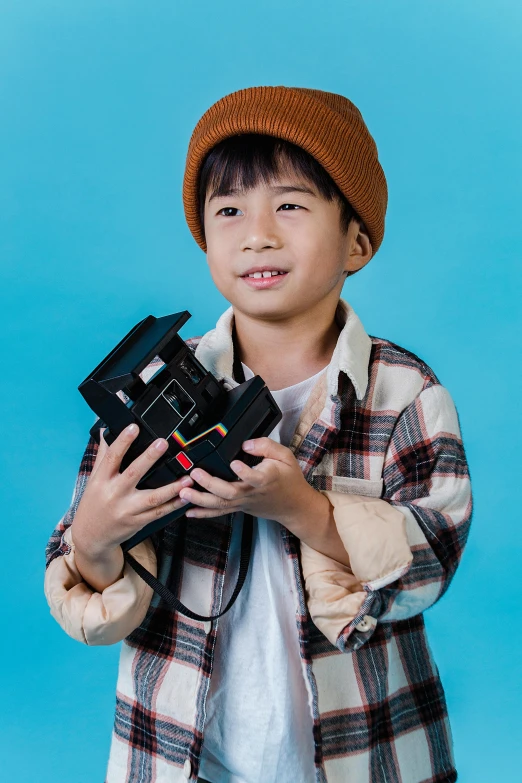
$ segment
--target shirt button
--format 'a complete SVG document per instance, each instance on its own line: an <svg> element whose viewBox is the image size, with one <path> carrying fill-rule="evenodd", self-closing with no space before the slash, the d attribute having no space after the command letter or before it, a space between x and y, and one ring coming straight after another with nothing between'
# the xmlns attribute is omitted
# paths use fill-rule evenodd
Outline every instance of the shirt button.
<svg viewBox="0 0 522 783"><path fill-rule="evenodd" d="M366 632L373 629L377 623L376 619L368 615L364 615L362 622L361 620L355 627L358 631L362 632Z"/></svg>
<svg viewBox="0 0 522 783"><path fill-rule="evenodd" d="M189 779L191 775L191 762L189 758L187 758L184 763L183 769L183 773L186 779Z"/></svg>
<svg viewBox="0 0 522 783"><path fill-rule="evenodd" d="M203 625L203 629L206 635L207 633L207 635L211 632L212 628L212 621L205 621Z"/></svg>

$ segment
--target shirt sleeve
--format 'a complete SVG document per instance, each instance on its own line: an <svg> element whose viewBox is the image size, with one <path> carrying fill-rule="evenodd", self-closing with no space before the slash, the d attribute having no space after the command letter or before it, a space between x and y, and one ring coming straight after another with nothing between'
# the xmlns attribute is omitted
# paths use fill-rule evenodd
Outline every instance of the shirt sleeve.
<svg viewBox="0 0 522 783"><path fill-rule="evenodd" d="M436 384L427 387L406 407L397 420L385 454L383 473L384 492L381 498L370 498L338 492L323 491L332 504L335 522L350 560L349 568L301 544L301 558L309 611L313 621L330 641L345 653L357 649L371 637L378 623L406 619L423 612L436 602L448 588L460 561L468 536L472 513L471 483L456 408L446 388Z"/></svg>
<svg viewBox="0 0 522 783"><path fill-rule="evenodd" d="M153 595L152 589L126 563L121 578L100 593L93 590L83 579L76 565L71 525L95 462L98 445L91 436L84 453L76 480L70 507L55 528L47 545L44 590L52 615L66 632L73 638L88 645L104 645L116 643L130 634L143 621ZM133 556L156 577L157 571L156 553L151 540L147 539L130 550Z"/></svg>

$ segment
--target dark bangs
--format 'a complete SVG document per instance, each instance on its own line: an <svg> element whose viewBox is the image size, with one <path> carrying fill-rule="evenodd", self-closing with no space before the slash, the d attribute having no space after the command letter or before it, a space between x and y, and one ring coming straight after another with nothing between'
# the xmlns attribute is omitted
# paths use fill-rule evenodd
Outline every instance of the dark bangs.
<svg viewBox="0 0 522 783"><path fill-rule="evenodd" d="M357 214L331 177L315 158L298 146L285 140L263 134L247 133L226 138L213 147L204 160L199 177L199 211L201 224L204 229L204 206L207 193L213 196L227 196L233 188L248 190L262 183L268 185L276 177L296 175L315 185L318 192L330 203L334 198L339 202L341 211L340 216L341 229L345 235L352 217L363 223Z"/></svg>

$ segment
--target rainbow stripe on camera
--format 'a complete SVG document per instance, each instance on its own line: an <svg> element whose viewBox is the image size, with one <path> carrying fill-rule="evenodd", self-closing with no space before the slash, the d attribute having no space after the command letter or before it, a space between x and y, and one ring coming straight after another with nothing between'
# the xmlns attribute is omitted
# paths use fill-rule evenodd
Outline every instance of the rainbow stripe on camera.
<svg viewBox="0 0 522 783"><path fill-rule="evenodd" d="M186 440L179 431L174 431L171 436L182 448L184 448L207 435L211 432L216 431L223 437L225 437L228 431L226 427L220 423L215 425L191 440ZM175 458L182 467L187 471L191 469L194 464L186 454L182 451L177 454Z"/></svg>
<svg viewBox="0 0 522 783"><path fill-rule="evenodd" d="M174 431L171 436L183 449L196 441L207 435L211 432L215 430L223 437L225 437L228 431L226 427L223 424L219 423L218 424L210 428L191 440L187 440L183 437L179 431Z"/></svg>

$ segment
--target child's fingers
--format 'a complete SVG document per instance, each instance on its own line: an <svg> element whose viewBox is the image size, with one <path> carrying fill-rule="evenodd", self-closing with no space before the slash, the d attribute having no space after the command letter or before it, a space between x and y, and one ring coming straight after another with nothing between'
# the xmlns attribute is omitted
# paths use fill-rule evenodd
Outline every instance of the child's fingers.
<svg viewBox="0 0 522 783"><path fill-rule="evenodd" d="M190 478L197 482L202 488L206 489L210 493L227 500L231 500L237 496L237 482L226 481L210 474L200 468L195 468L190 474Z"/></svg>
<svg viewBox="0 0 522 783"><path fill-rule="evenodd" d="M200 507L205 508L211 508L228 509L233 502L238 499L236 494L231 499L226 499L219 495L208 492L200 492L191 487L180 489L180 498Z"/></svg>
<svg viewBox="0 0 522 783"><path fill-rule="evenodd" d="M154 464L168 449L168 444L165 439L158 438L151 444L137 457L128 466L121 474L120 483L128 490L134 488L150 469Z"/></svg>
<svg viewBox="0 0 522 783"><path fill-rule="evenodd" d="M109 447L105 443L106 449L102 456L101 461L97 470L108 479L118 475L122 459L137 436L139 431L138 426L134 424L124 429ZM101 437L100 443L104 440Z"/></svg>
<svg viewBox="0 0 522 783"><path fill-rule="evenodd" d="M108 448L109 448L103 436L104 428L100 428L100 441L97 450L95 461L91 472L91 476L94 475L100 464Z"/></svg>
<svg viewBox="0 0 522 783"><path fill-rule="evenodd" d="M186 512L186 516L189 518L199 519L212 518L223 516L225 516L231 513L234 513L235 509L227 508L226 509L214 508L206 509L208 508L193 507Z"/></svg>
<svg viewBox="0 0 522 783"><path fill-rule="evenodd" d="M145 489L137 490L135 494L135 501L136 507L133 513L137 515L150 509L156 509L178 498L181 488L193 485L193 480L188 476L184 476L171 483L155 489ZM179 505L184 505L181 501Z"/></svg>
<svg viewBox="0 0 522 783"><path fill-rule="evenodd" d="M256 470L247 465L243 462L239 460L235 460L230 463L230 467L239 477L242 481L254 487L261 487L266 483L267 479L266 475L259 470Z"/></svg>
<svg viewBox="0 0 522 783"><path fill-rule="evenodd" d="M173 499L166 502L160 505L142 512L134 518L141 525L140 529L147 524L161 518L167 514L179 509L187 507L187 503L177 496Z"/></svg>

